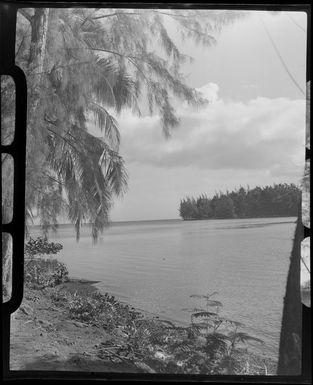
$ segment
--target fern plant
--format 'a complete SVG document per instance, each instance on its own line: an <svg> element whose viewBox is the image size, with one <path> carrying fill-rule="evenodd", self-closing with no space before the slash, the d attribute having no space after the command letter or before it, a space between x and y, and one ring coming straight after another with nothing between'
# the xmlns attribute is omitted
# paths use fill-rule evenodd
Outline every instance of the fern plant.
<svg viewBox="0 0 313 385"><path fill-rule="evenodd" d="M200 295L194 294L189 297L200 300L204 303L199 307L195 307L191 310L185 309L191 312L191 322L188 328L187 337L178 342L172 346L176 360L183 362L183 366L184 372L191 373L232 374L236 373L241 364L238 360L239 353L241 352L240 345L243 344L247 347L248 341L254 341L262 343L263 341L246 333L239 330L240 327L245 326L241 323L224 317L220 313L223 306L221 302L211 298L219 293L216 292Z"/></svg>

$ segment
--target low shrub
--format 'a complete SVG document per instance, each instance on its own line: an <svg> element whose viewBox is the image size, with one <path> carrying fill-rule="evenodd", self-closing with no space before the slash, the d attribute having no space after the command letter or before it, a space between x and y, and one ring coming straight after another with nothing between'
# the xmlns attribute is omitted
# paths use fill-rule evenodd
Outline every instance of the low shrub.
<svg viewBox="0 0 313 385"><path fill-rule="evenodd" d="M61 244L52 242L48 242L47 238L45 237L37 237L35 240L31 237L25 245L25 253L27 257L34 257L37 255L49 255L56 254L61 251L63 247Z"/></svg>
<svg viewBox="0 0 313 385"><path fill-rule="evenodd" d="M69 315L72 319L83 322L102 327L108 331L112 331L117 325L126 327L131 322L135 319L141 317L140 313L133 310L127 305L125 305L117 301L114 296L111 296L107 293L104 295L98 292L87 295L80 295L76 293L70 294L67 304Z"/></svg>
<svg viewBox="0 0 313 385"><path fill-rule="evenodd" d="M43 288L48 287L55 286L62 283L67 281L69 273L66 265L56 259L34 258L25 261L25 284L33 288Z"/></svg>
<svg viewBox="0 0 313 385"><path fill-rule="evenodd" d="M46 258L42 257L57 254L63 247L60 243L48 242L47 238L41 237L34 239L30 237L28 241L25 245L25 282L29 287L36 288L42 288L55 286L68 280L68 270L65 264L56 259Z"/></svg>
<svg viewBox="0 0 313 385"><path fill-rule="evenodd" d="M97 321L100 314L102 310L100 305L98 301L94 300L91 296L88 298L75 293L71 295L68 303L68 307L71 318L84 322L90 323L94 323Z"/></svg>
<svg viewBox="0 0 313 385"><path fill-rule="evenodd" d="M53 301L55 305L60 306L67 306L67 305L71 298L71 294L65 290L59 289L58 287L54 287L49 289L49 294L52 301Z"/></svg>

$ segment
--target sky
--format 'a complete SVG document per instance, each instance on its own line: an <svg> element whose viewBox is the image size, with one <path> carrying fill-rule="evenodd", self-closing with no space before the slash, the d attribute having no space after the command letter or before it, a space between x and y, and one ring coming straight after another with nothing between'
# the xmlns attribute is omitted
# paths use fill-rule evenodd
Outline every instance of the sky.
<svg viewBox="0 0 313 385"><path fill-rule="evenodd" d="M306 14L298 12L250 12L248 16L226 27L217 36L217 45L213 47L196 46L192 41L182 43L173 23L166 19L166 27L181 50L194 58L194 62L181 67L188 85L200 91L210 102L207 106L195 109L182 102L175 103L181 123L173 132L171 138L166 139L162 133L160 118L157 114L140 118L125 110L117 117L121 135L120 152L125 161L129 177L127 194L116 200L111 213L111 221L167 219L179 218L179 202L183 197L204 194L211 196L217 191L230 191L241 186L250 188L278 183L300 183L304 164L305 132L305 97L299 88L305 91L306 51ZM284 62L298 86L294 84L275 51L266 30L268 30Z"/></svg>

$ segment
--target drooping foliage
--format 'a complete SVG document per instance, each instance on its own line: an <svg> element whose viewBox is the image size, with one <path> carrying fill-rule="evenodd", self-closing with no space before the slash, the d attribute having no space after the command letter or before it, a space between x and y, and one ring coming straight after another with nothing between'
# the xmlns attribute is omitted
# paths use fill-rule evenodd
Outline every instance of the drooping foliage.
<svg viewBox="0 0 313 385"><path fill-rule="evenodd" d="M29 86L29 105L27 155L26 212L28 220L38 217L45 233L56 223L60 214L66 214L75 226L77 237L82 222L91 222L93 239L97 239L98 234L107 224L114 197L125 193L127 185L127 175L123 159L119 153L120 138L117 120L118 115L125 107L140 115L156 112L160 115L160 127L168 138L172 129L180 123L173 105L174 97L197 106L206 102L196 90L188 86L180 71L181 66L189 57L181 52L168 31L166 20L174 20L183 37L205 45L212 45L217 42L213 35L219 32L222 26L231 22L243 15L239 12L180 10L142 10L65 8L44 10L20 9L18 15L16 51L16 62L26 73ZM101 138L92 135L96 127L102 132Z"/></svg>
<svg viewBox="0 0 313 385"><path fill-rule="evenodd" d="M242 187L238 190L231 192L215 194L210 200L206 195L202 195L195 199L188 197L180 201L179 213L181 217L186 220L193 219L208 219L212 218L217 219L235 218L264 217L293 216L297 216L298 209L301 196L301 191L295 184L275 184L274 186L256 187L252 189L245 189Z"/></svg>

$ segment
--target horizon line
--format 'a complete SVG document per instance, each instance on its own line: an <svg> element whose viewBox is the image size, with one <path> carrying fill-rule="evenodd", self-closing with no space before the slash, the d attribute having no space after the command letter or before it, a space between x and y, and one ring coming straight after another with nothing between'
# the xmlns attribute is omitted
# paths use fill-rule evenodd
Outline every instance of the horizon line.
<svg viewBox="0 0 313 385"><path fill-rule="evenodd" d="M175 218L171 218L155 219L144 219L126 220L110 221L109 220L108 225L115 223L120 223L137 222L141 222L160 221L168 221L179 220L183 221L184 220L179 217ZM52 226L69 225L73 225L74 227L74 224L70 222L64 222L62 223L58 223L50 225ZM38 224L32 224L28 226L31 227L39 227L42 225ZM82 225L91 225L91 223L85 222L87 223L82 223Z"/></svg>

